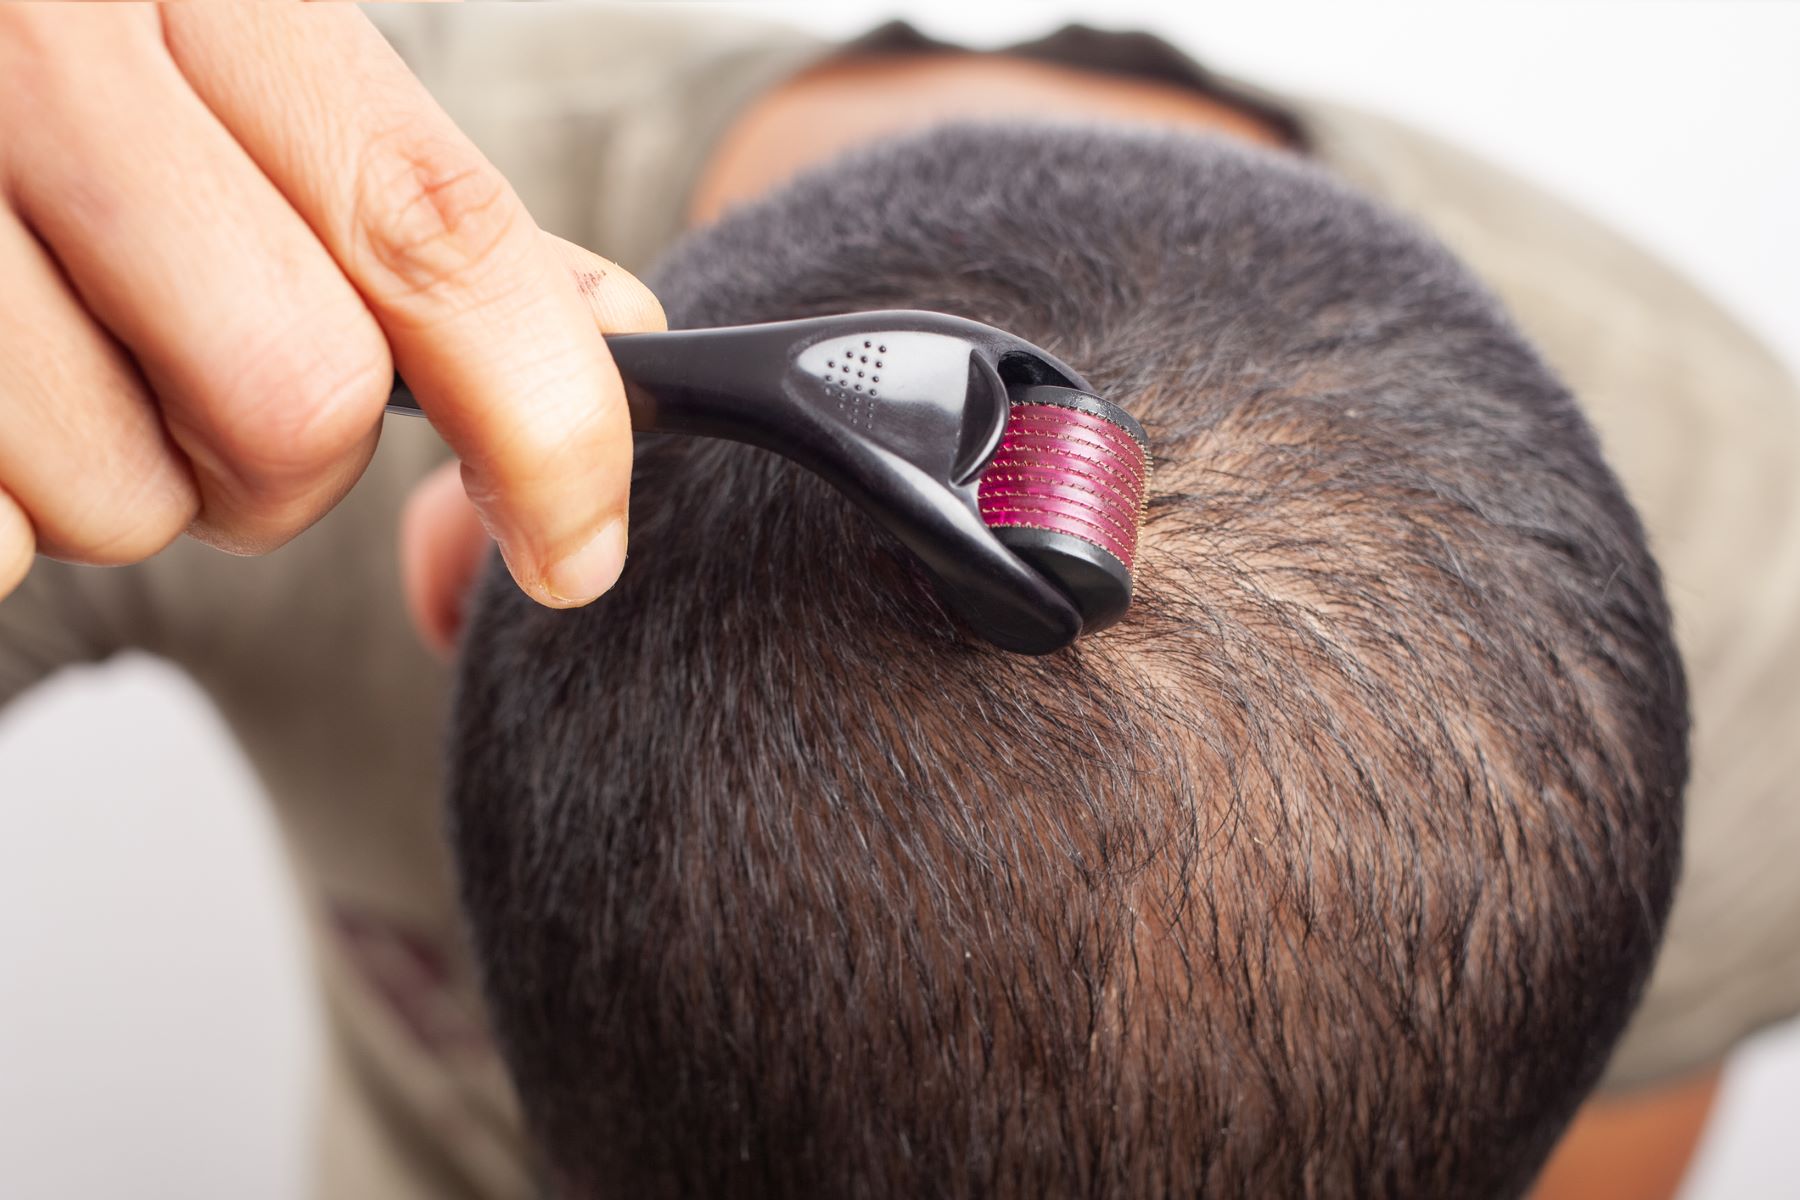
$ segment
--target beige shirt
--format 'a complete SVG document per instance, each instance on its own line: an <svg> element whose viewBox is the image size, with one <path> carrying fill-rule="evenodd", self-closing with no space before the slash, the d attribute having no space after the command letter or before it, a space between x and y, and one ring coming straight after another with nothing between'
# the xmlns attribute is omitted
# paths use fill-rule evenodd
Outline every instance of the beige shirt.
<svg viewBox="0 0 1800 1200"><path fill-rule="evenodd" d="M1487 279L1580 397L1646 522L1666 576L1693 685L1696 723L1687 871L1658 973L1608 1076L1612 1087L1655 1081L1718 1058L1750 1030L1800 1010L1800 873L1787 869L1800 845L1800 739L1793 736L1800 698L1800 395L1772 358L1716 307L1640 250L1526 183L1406 127L1338 106L1266 94L1206 75L1160 42L1075 32L1024 51L1116 71L1151 73L1274 104L1291 116L1316 159L1357 186L1420 218ZM534 1192L514 1099L484 1029L439 825L438 744L449 672L420 648L402 613L394 549L397 514L409 486L446 453L422 423L392 421L371 469L344 504L284 550L259 560L232 559L187 542L134 569L98 571L41 561L20 591L0 604L0 702L64 666L139 647L181 663L211 694L267 783L304 897L331 1030L317 1192L328 1197L516 1197ZM542 225L641 271L681 230L687 196L715 139L748 98L834 48L790 31L710 11L701 16L641 8L479 7L381 12L377 19L457 120L514 183ZM890 29L875 44L905 46L910 36Z"/></svg>

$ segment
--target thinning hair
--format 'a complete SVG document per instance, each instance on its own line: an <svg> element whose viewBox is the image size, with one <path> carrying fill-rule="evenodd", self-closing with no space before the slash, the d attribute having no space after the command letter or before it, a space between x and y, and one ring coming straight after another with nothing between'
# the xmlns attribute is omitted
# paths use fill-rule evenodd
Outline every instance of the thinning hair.
<svg viewBox="0 0 1800 1200"><path fill-rule="evenodd" d="M933 308L1004 326L1061 356L1144 423L1157 457L1131 615L1119 626L1042 660L1003 654L957 626L899 546L820 482L771 454L718 442L644 439L636 466L630 563L618 588L585 611L542 611L492 571L465 640L451 753L453 846L497 1033L558 1196L1504 1196L1524 1189L1602 1064L1650 969L1677 866L1686 727L1684 682L1644 535L1572 399L1470 273L1420 231L1297 161L1189 135L1017 125L945 128L841 159L693 237L667 259L655 283L676 326L756 321L877 307Z"/></svg>

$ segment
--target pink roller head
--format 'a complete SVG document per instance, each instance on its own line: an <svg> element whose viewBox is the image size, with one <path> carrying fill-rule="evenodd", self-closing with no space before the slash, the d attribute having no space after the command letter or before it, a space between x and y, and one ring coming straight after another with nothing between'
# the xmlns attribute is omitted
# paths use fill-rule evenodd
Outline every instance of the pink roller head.
<svg viewBox="0 0 1800 1200"><path fill-rule="evenodd" d="M1028 401L1013 404L998 447L979 482L978 497L981 516L1004 543L1060 584L1078 600L1087 618L1084 628L1095 628L1121 616L1129 602L1131 573L1145 502L1150 464L1143 431L1127 413L1100 399L1065 388L1032 388Z"/></svg>

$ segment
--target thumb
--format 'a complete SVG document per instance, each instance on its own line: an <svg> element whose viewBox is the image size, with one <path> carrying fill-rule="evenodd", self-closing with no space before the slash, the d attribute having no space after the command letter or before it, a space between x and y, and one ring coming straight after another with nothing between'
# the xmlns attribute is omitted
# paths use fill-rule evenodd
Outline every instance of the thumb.
<svg viewBox="0 0 1800 1200"><path fill-rule="evenodd" d="M506 551L510 541L502 531L517 521L495 523L495 514L517 506L520 491L539 498L547 491L555 493L556 473L543 470L541 462L509 453L502 442L475 461L463 455L462 479L469 498L488 530L500 541L507 564L524 589L536 599L560 607L583 602L609 587L623 560L625 536L622 510L609 537L604 533L563 564L582 562L571 586L553 587L548 580L536 588L519 571L520 559ZM632 274L611 261L542 230L538 234L552 261L563 269L574 292L579 295L596 328L602 333L656 331L668 326L661 305L651 291ZM624 473L618 484L622 493L631 460L631 432L621 403L611 429L602 431L597 444L563 445L578 465L564 469L592 481L594 471L617 471L621 453ZM595 490L578 482L576 492L548 505L559 511L575 511L591 505ZM612 490L602 482L600 491Z"/></svg>
<svg viewBox="0 0 1800 1200"><path fill-rule="evenodd" d="M661 304L647 286L619 265L555 235L543 232L542 237L552 244L586 302L599 329L604 333L626 333L666 330L667 321Z"/></svg>
<svg viewBox="0 0 1800 1200"><path fill-rule="evenodd" d="M492 544L464 490L454 463L446 463L419 483L407 501L401 521L401 564L406 606L422 639L441 656L449 657L460 634L466 601ZM652 331L667 328L663 310L653 294L640 280L610 261L545 232L586 301L598 327L604 332ZM0 527L4 527L4 494L0 492ZM0 568L0 596L5 593L5 570Z"/></svg>

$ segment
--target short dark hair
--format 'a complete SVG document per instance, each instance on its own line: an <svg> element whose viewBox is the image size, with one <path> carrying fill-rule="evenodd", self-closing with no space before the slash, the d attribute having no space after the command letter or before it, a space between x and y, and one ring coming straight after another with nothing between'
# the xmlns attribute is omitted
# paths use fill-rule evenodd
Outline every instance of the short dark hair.
<svg viewBox="0 0 1800 1200"><path fill-rule="evenodd" d="M536 609L494 570L475 609L462 657L449 799L463 894L498 1035L556 1194L838 1196L1507 1195L1524 1189L1602 1064L1650 969L1677 866L1686 727L1684 680L1644 534L1572 399L1471 275L1422 232L1297 160L1184 134L1040 125L946 127L841 159L684 242L655 279L675 325L744 322L877 307L929 307L1001 325L1063 357L1145 424L1157 458L1132 611L1123 624L1044 660L1005 655L956 626L898 546L822 484L773 455L721 442L645 439L637 456L630 565L615 592L578 613Z"/></svg>

